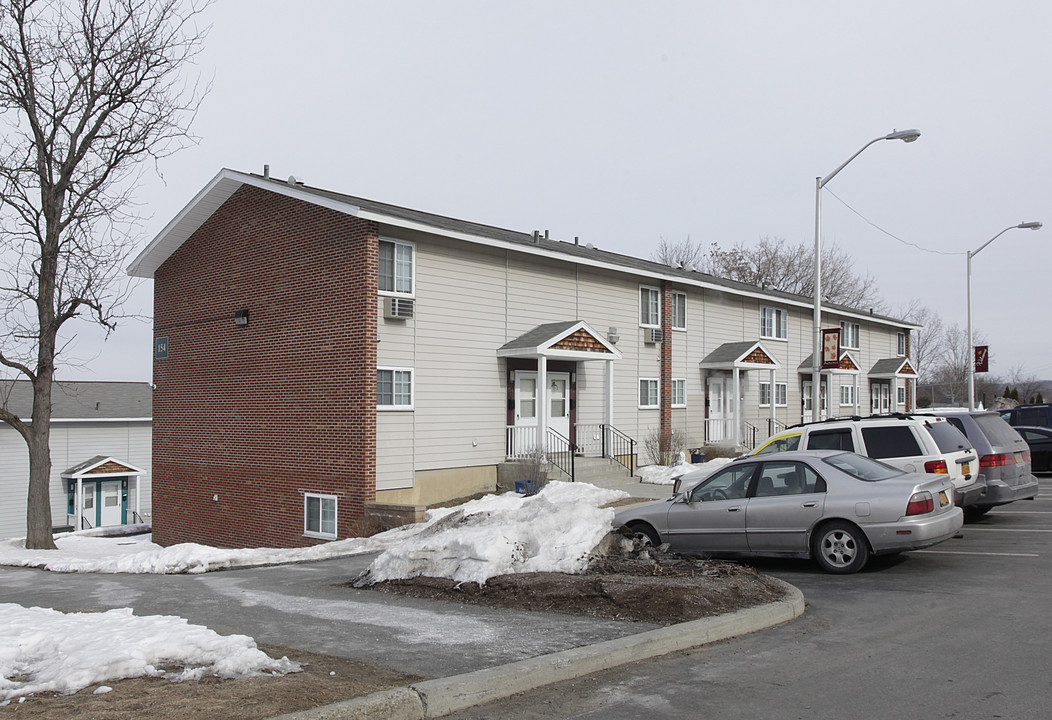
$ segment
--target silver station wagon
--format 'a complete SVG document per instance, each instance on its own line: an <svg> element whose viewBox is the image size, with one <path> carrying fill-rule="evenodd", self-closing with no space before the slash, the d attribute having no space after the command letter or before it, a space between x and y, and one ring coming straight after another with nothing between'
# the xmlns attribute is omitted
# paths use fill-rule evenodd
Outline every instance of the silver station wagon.
<svg viewBox="0 0 1052 720"><path fill-rule="evenodd" d="M860 571L872 554L890 554L927 547L951 538L963 525L963 511L955 505L954 484L946 475L905 472L875 460L849 452L830 450L776 453L740 458L715 471L702 470L683 476L678 491L671 499L627 507L615 515L614 523L644 535L655 545L667 542L675 551L720 556L764 555L812 558L827 572L844 574Z"/></svg>

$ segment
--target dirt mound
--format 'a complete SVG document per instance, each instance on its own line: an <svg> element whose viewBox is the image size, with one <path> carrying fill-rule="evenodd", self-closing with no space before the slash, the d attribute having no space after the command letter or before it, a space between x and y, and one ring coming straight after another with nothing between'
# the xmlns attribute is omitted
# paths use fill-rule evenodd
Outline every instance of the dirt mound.
<svg viewBox="0 0 1052 720"><path fill-rule="evenodd" d="M496 576L482 586L472 582L460 583L447 579L427 577L382 582L369 586L374 590L422 598L523 610L534 610L667 625L725 613L780 599L784 594L781 588L752 569L736 563L670 553L667 545L652 547L641 537L632 537L627 533L613 532L597 548L587 571L577 575L554 573L528 573Z"/></svg>

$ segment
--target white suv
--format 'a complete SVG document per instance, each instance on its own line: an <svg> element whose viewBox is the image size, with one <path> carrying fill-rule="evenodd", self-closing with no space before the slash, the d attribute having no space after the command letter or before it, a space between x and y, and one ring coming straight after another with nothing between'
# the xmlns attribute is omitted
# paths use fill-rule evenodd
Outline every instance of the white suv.
<svg viewBox="0 0 1052 720"><path fill-rule="evenodd" d="M862 418L836 419L794 426L775 435L751 454L761 454L790 450L837 449L850 451L876 459L907 472L924 472L950 475L956 491L956 504L962 508L974 503L983 492L976 455L967 437L943 418L932 416L885 415Z"/></svg>

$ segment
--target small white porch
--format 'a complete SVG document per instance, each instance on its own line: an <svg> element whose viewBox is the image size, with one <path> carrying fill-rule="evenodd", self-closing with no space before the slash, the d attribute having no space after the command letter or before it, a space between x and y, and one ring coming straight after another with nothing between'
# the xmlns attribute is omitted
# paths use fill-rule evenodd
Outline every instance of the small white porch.
<svg viewBox="0 0 1052 720"><path fill-rule="evenodd" d="M614 362L622 358L620 351L585 322L577 320L542 325L507 343L497 351L497 356L507 360L508 406L506 429L506 459L546 458L565 453L614 457L616 447L613 392ZM603 412L601 418L586 418L587 422L579 423L577 412L577 365L583 362L604 362Z"/></svg>
<svg viewBox="0 0 1052 720"><path fill-rule="evenodd" d="M145 470L109 456L95 456L64 471L61 475L67 491L67 524L77 530L99 527L142 523L141 506L141 477ZM130 505L129 498L134 495L134 506Z"/></svg>
<svg viewBox="0 0 1052 720"><path fill-rule="evenodd" d="M818 418L822 420L838 416L846 411L849 415L860 416L861 403L860 366L850 351L845 351L840 355L838 367L821 370L822 387L820 396L822 405ZM798 374L800 375L803 401L802 422L809 422L813 420L812 398L813 354L807 356L798 367ZM834 376L838 377L845 376L851 379L851 401L847 404L842 403L843 390L839 398L833 396L831 380ZM836 414L830 411L835 402ZM841 381L840 388L845 385Z"/></svg>
<svg viewBox="0 0 1052 720"><path fill-rule="evenodd" d="M723 344L707 355L699 364L702 370L709 371L706 386L707 403L705 425L705 444L723 444L741 446L746 439L750 445L762 439L761 435L770 435L777 426L775 393L777 372L782 366L772 353L759 341L744 341ZM750 371L759 371L764 380L769 380L772 394L768 421L757 426L744 420L742 410L742 374Z"/></svg>
<svg viewBox="0 0 1052 720"><path fill-rule="evenodd" d="M871 406L872 413L905 413L911 411L909 398L916 399L916 386L918 375L906 357L896 357L878 360L868 374L870 384ZM904 381L902 397L898 393L900 379Z"/></svg>

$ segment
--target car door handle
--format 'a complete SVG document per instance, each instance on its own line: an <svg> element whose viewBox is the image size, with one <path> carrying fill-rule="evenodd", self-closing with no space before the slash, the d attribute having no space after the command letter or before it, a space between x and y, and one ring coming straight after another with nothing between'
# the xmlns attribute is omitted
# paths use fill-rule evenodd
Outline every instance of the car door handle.
<svg viewBox="0 0 1052 720"><path fill-rule="evenodd" d="M802 504L802 507L808 508L812 508L817 506L817 502L813 501L809 501Z"/></svg>
<svg viewBox="0 0 1052 720"><path fill-rule="evenodd" d="M729 512L737 512L741 510L741 506L734 506L727 508L728 513Z"/></svg>

